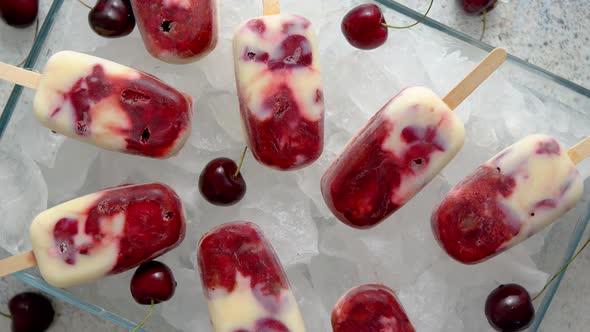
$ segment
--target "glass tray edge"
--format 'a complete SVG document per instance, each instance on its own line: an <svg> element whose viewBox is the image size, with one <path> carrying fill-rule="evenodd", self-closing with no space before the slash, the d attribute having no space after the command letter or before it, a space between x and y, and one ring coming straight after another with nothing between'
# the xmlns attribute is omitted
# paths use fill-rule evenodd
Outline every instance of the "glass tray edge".
<svg viewBox="0 0 590 332"><path fill-rule="evenodd" d="M111 322L125 329L133 329L136 324L124 318L97 306L84 302L60 289L54 288L30 274L21 272L12 276L30 285L59 299L71 304L96 316ZM54 0L42 25L30 53L25 62L24 67L31 68L35 65L44 44L49 34L64 0ZM549 79L567 88L590 98L590 90L508 53L508 58L527 70ZM427 17L422 23L428 26L486 51L493 50L493 46L477 40L463 33L453 29L439 22ZM537 316L530 330L536 332L540 327L544 317L554 297L567 270L555 280L555 282L548 289L537 311ZM18 85L13 88L3 112L0 116L0 142L24 88ZM582 238L585 229L590 221L590 209L584 218L577 223L563 258L563 263L567 262L573 255ZM417 20L423 15L392 0L375 0L378 2L404 15ZM141 328L139 331L148 331Z"/></svg>
<svg viewBox="0 0 590 332"><path fill-rule="evenodd" d="M508 53L507 58L513 61L523 68L555 82L571 90L590 98L590 90L584 87L535 65L528 62L518 57ZM433 19L426 17L421 23L472 45L489 52L496 47L478 40L477 40L466 34L452 28ZM404 15L416 20L420 19L424 15L392 0L374 0L377 2Z"/></svg>

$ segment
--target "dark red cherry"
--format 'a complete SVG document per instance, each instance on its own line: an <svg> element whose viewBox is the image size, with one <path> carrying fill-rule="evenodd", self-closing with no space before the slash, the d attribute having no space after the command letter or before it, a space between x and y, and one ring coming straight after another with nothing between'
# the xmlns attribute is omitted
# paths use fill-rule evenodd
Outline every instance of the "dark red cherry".
<svg viewBox="0 0 590 332"><path fill-rule="evenodd" d="M38 0L0 0L0 15L7 24L16 27L26 27L31 25L36 20L38 13Z"/></svg>
<svg viewBox="0 0 590 332"><path fill-rule="evenodd" d="M141 265L140 265L133 275L130 286L131 293L136 302L143 305L150 305L152 302L157 303L163 302L169 300L174 294L177 283L172 272L168 266L158 261L150 261Z"/></svg>
<svg viewBox="0 0 590 332"><path fill-rule="evenodd" d="M90 26L98 35L109 38L114 38L129 35L133 30L135 26L135 20L130 2L130 0L99 0L90 12L89 11L88 19Z"/></svg>
<svg viewBox="0 0 590 332"><path fill-rule="evenodd" d="M462 3L464 11L470 14L481 14L484 10L488 11L492 10L495 6L497 0L462 0Z"/></svg>
<svg viewBox="0 0 590 332"><path fill-rule="evenodd" d="M485 308L485 314L491 326L496 330L502 332L513 332L522 331L529 327L533 320L535 313L530 295L526 289L519 285L515 284L509 284L505 285L501 285L490 293L486 301Z"/></svg>
<svg viewBox="0 0 590 332"><path fill-rule="evenodd" d="M232 205L240 201L244 196L246 192L246 183L242 176L241 172L235 175L238 167L234 161L228 158L217 158L208 163L203 170L199 178L199 188L201 193L206 200L212 204L222 206L227 206Z"/></svg>
<svg viewBox="0 0 590 332"><path fill-rule="evenodd" d="M48 330L54 319L55 313L52 305L49 299L43 295L36 293L27 292L16 295L9 301L9 309L12 316L12 332L43 332Z"/></svg>
<svg viewBox="0 0 590 332"><path fill-rule="evenodd" d="M357 48L365 50L374 49L384 44L388 36L388 28L383 25L386 21L380 8L374 4L365 4L356 7L346 14L342 22L341 27L343 33L345 37L351 45Z"/></svg>

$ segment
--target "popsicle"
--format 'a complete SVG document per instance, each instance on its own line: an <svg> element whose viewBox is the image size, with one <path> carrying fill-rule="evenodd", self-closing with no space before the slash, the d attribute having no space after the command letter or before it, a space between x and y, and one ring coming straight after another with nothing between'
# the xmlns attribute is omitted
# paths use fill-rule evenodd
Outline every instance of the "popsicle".
<svg viewBox="0 0 590 332"><path fill-rule="evenodd" d="M305 327L295 299L284 271L274 250L257 225L249 222L233 222L216 227L203 236L199 244L198 264L204 289L208 304L211 322L216 332L255 332L259 331L280 332L304 332Z"/></svg>
<svg viewBox="0 0 590 332"><path fill-rule="evenodd" d="M21 85L37 89L34 101L34 112L38 120L51 130L81 141L109 150L155 158L168 158L178 153L190 135L192 124L192 99L150 75L110 61L84 54L68 51L63 51L55 54L49 59L42 75L5 64L0 63L0 77Z"/></svg>
<svg viewBox="0 0 590 332"><path fill-rule="evenodd" d="M354 228L365 229L374 227L391 215L411 199L439 173L454 157L461 148L464 141L464 127L461 120L451 111L456 107L504 62L507 53L502 49L495 49L460 83L443 100L427 87L411 87L404 89L371 118L368 122L349 142L341 153L325 172L321 180L321 189L324 200L331 211L340 221Z"/></svg>
<svg viewBox="0 0 590 332"><path fill-rule="evenodd" d="M216 47L218 36L218 0L130 0L139 30L146 48L153 57L172 64L183 64L196 61L208 54Z"/></svg>
<svg viewBox="0 0 590 332"><path fill-rule="evenodd" d="M159 183L138 185L126 185L105 190L78 198L59 205L40 213L33 221L30 228L30 234L33 250L4 260L0 260L0 277L38 264L42 277L49 283L57 287L68 287L95 280L105 276L124 272L171 250L181 243L185 235L185 215L181 201L175 192L167 186Z"/></svg>
<svg viewBox="0 0 590 332"><path fill-rule="evenodd" d="M533 135L524 138L501 152L482 165L451 189L434 212L431 219L433 232L441 247L453 258L462 263L471 264L482 262L514 246L537 233L567 212L580 200L583 190L583 180L570 156L555 139L546 135Z"/></svg>
<svg viewBox="0 0 590 332"><path fill-rule="evenodd" d="M242 122L247 138L247 143L256 159L264 165L280 170L295 170L309 165L319 158L323 150L324 120L324 101L316 36L309 21L304 17L288 14L279 14L279 1L266 0L264 4L265 16L251 19L243 23L236 29L233 41L235 72Z"/></svg>
<svg viewBox="0 0 590 332"><path fill-rule="evenodd" d="M377 284L369 284L355 287L350 290L339 299L333 308L331 317L333 332L416 332L408 318L402 306L397 299L394 291L385 285Z"/></svg>

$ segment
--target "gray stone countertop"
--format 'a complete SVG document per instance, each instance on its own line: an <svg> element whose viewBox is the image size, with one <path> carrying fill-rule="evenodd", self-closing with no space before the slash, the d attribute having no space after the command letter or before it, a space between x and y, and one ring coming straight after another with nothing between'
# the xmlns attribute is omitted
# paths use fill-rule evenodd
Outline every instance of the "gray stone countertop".
<svg viewBox="0 0 590 332"><path fill-rule="evenodd" d="M499 0L495 9L487 14L487 29L483 41L492 45L505 47L510 53L585 87L590 89L590 8L586 0L541 1L519 0ZM577 332L586 330L590 323L590 318L586 313L590 305L590 251L580 256L578 260L568 271L541 328L541 332L568 331ZM109 322L103 321L84 311L67 304L54 301L57 313L55 322L50 331L56 332L63 331L124 331ZM463 13L458 0L435 0L430 17L473 37L479 39L482 27L480 16L468 16ZM0 311L7 311L7 302L12 295L31 288L12 277L0 279ZM422 12L427 8L428 0L422 0L417 5L415 0L402 0L401 3ZM10 331L10 322L0 317L0 331ZM395 22L394 16L390 21Z"/></svg>
<svg viewBox="0 0 590 332"><path fill-rule="evenodd" d="M493 46L500 46L506 48L508 52L520 58L574 82L586 88L590 88L590 7L586 0L532 1L528 0L498 0L496 7L487 14L487 28L482 41ZM471 16L464 13L461 6L460 0L434 0L434 4L428 16L444 24L479 40L482 32L482 16ZM397 0L397 2L421 12L425 12L429 4L429 0ZM389 13L387 19L395 23L395 18Z"/></svg>

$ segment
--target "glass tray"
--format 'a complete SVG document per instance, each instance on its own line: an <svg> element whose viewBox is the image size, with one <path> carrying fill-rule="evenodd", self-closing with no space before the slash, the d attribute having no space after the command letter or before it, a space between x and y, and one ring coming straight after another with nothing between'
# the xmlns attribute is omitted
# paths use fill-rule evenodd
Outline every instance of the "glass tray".
<svg viewBox="0 0 590 332"><path fill-rule="evenodd" d="M573 112L590 109L590 91L582 87L513 56L509 56L507 62L502 69L515 85L526 87L535 93L541 100L550 100ZM551 274L572 256L590 219L590 194L588 189L583 200L563 221L555 224L545 235L546 240L543 249L533 258L539 268ZM35 272L15 273L17 278L41 290L122 327L132 329L140 317L124 317L107 306L98 305L91 300L97 294L86 294L78 288L71 290L57 289L48 285ZM41 70L48 57L59 49L51 49L64 31L59 29L60 24L72 12L65 10L73 0L55 0L49 9L40 29L37 39L24 67ZM480 59L493 47L427 18L420 28L420 33L431 34L445 39L449 51L460 50L462 54L470 59ZM16 86L12 91L0 116L0 144L10 144L7 138L2 136L11 124L10 120L14 114L26 111L32 95L30 91L23 94L23 88ZM538 331L562 278L563 274L550 287L537 305L537 316L530 331ZM382 4L399 13L399 17L411 21L419 18L421 14L391 0L377 0ZM584 123L579 125L578 130L590 127Z"/></svg>

